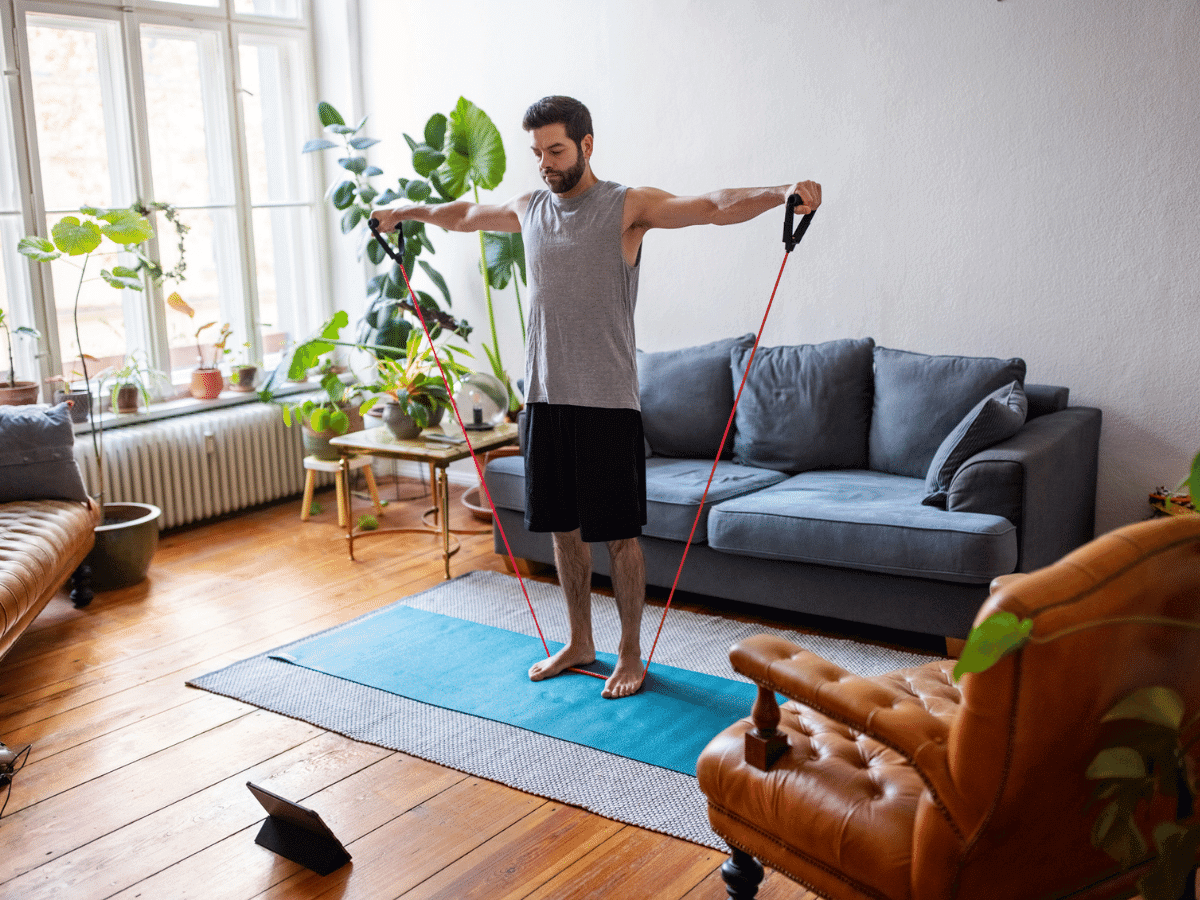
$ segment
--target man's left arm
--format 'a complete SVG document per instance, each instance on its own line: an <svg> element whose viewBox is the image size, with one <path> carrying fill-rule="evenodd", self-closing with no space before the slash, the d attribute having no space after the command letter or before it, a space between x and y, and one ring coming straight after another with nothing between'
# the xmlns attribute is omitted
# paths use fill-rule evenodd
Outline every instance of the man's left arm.
<svg viewBox="0 0 1200 900"><path fill-rule="evenodd" d="M696 196L678 196L653 188L631 188L627 200L627 230L643 232L652 228L672 229L704 224L727 225L744 222L785 203L791 194L799 194L803 204L795 210L797 214L804 215L815 210L821 204L821 185L812 181L803 181L794 184L774 187L726 189Z"/></svg>

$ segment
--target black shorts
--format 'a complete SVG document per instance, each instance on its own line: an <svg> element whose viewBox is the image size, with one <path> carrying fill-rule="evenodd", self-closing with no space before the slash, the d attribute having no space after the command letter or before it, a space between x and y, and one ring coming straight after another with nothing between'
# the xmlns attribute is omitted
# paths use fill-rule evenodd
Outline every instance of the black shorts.
<svg viewBox="0 0 1200 900"><path fill-rule="evenodd" d="M645 444L640 411L632 409L613 409L541 403L531 403L526 406L524 435L526 487L525 525L530 532L568 532L579 528L584 542L603 542L638 537L646 520Z"/></svg>

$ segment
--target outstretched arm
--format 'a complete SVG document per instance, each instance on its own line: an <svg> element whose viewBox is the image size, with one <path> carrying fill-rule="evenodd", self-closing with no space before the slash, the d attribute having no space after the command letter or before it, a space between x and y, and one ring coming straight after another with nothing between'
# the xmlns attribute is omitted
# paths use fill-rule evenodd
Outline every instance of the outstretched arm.
<svg viewBox="0 0 1200 900"><path fill-rule="evenodd" d="M727 189L697 196L681 197L653 188L635 188L628 192L626 210L626 229L644 232L652 228L678 228L703 224L726 225L744 222L784 203L791 194L799 194L804 202L796 211L800 216L813 211L821 204L821 185L815 182L805 181L794 184L774 187Z"/></svg>
<svg viewBox="0 0 1200 900"><path fill-rule="evenodd" d="M478 204L466 201L456 201L444 204L431 205L417 204L373 210L372 215L379 223L379 230L384 233L395 230L402 221L417 221L460 232L484 231L515 233L521 230L521 219L529 200L529 194L513 199L503 204Z"/></svg>

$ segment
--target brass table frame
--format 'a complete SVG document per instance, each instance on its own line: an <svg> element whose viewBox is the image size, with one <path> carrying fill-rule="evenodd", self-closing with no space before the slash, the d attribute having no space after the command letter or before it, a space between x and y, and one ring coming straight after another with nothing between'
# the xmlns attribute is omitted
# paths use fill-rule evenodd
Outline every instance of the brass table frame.
<svg viewBox="0 0 1200 900"><path fill-rule="evenodd" d="M437 534L440 529L446 578L450 579L450 559L459 549L458 541L451 547L451 534L474 534L489 533L491 529L455 530L449 528L449 482L446 470L450 463L470 457L470 451L466 443L448 443L437 440L436 436L458 435L457 426L448 425L425 429L418 438L411 440L398 440L383 426L332 438L329 444L338 451L343 471L348 479L349 460L356 455L367 455L378 458L412 461L429 465L434 483L434 507L425 514L433 513L440 528L391 528L366 531L357 529L351 511L351 493L347 489L344 502L347 542L350 559L354 560L354 540L368 535L403 533ZM470 441L477 454L517 443L518 428L515 424L507 422L488 430L470 432Z"/></svg>

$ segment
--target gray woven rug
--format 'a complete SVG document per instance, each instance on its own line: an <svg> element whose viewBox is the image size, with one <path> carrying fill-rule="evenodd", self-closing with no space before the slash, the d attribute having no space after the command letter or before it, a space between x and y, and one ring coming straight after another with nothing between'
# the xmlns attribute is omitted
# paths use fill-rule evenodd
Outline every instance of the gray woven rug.
<svg viewBox="0 0 1200 900"><path fill-rule="evenodd" d="M416 702L390 693L268 658L281 647L187 682L192 686L302 720L348 737L405 753L556 801L568 803L612 819L724 851L725 845L708 826L705 800L692 777L511 726ZM926 662L932 657L827 637L782 631L674 609L668 613L654 661L738 680L728 663L727 648L747 636L773 631L859 675L874 675ZM537 634L517 579L497 572L478 570L401 601L413 607L530 635ZM528 581L526 586L547 640L565 641L567 633L565 602L558 586ZM612 598L593 594L593 618L598 651L616 652L620 625ZM648 653L661 615L660 608L648 607L643 621L642 650Z"/></svg>

